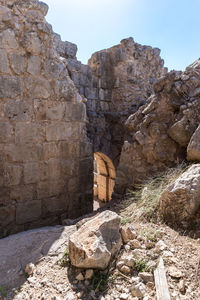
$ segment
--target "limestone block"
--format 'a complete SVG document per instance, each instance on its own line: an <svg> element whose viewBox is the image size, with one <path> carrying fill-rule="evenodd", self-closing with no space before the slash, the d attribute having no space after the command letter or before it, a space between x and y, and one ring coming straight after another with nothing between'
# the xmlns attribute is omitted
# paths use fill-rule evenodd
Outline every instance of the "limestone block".
<svg viewBox="0 0 200 300"><path fill-rule="evenodd" d="M48 76L49 77L54 79L58 79L61 73L64 69L64 67L63 63L60 62L55 59L47 60L47 58L44 64L44 69L46 73Z"/></svg>
<svg viewBox="0 0 200 300"><path fill-rule="evenodd" d="M18 122L16 125L15 133L16 143L22 143L20 144L27 143L35 143L40 141L44 141L45 135L45 127L39 124L28 122Z"/></svg>
<svg viewBox="0 0 200 300"><path fill-rule="evenodd" d="M0 143L10 143L14 141L14 134L12 125L8 122L0 122Z"/></svg>
<svg viewBox="0 0 200 300"><path fill-rule="evenodd" d="M60 195L61 194L66 194L66 189L67 183L63 180L58 178L58 179L54 180L56 179L49 181L51 180L45 181L40 181L37 186L37 190L38 198L40 199L47 198Z"/></svg>
<svg viewBox="0 0 200 300"><path fill-rule="evenodd" d="M26 144L22 143L24 144L15 145L13 144L5 145L6 160L10 162L25 162L30 161L28 162L41 160L43 152L42 146L37 144Z"/></svg>
<svg viewBox="0 0 200 300"><path fill-rule="evenodd" d="M60 155L57 144L54 142L48 142L50 143L45 143L43 144L44 160L48 160L48 159L57 157L59 155L60 157Z"/></svg>
<svg viewBox="0 0 200 300"><path fill-rule="evenodd" d="M59 144L59 154L61 158L78 158L79 156L79 143L77 142L72 142L74 143L67 141L60 141Z"/></svg>
<svg viewBox="0 0 200 300"><path fill-rule="evenodd" d="M98 98L98 90L95 88L87 88L86 86L85 91L85 95L87 99L93 100L97 100Z"/></svg>
<svg viewBox="0 0 200 300"><path fill-rule="evenodd" d="M22 179L22 174L23 170L22 166L18 165L10 164L6 163L5 166L5 184L7 186L19 185Z"/></svg>
<svg viewBox="0 0 200 300"><path fill-rule="evenodd" d="M77 48L78 47L74 44L67 41L65 41L64 44L65 54L67 58L76 58Z"/></svg>
<svg viewBox="0 0 200 300"><path fill-rule="evenodd" d="M23 35L21 39L21 45L25 48L28 53L35 55L39 55L41 52L42 46L41 41L38 36L36 32L27 32Z"/></svg>
<svg viewBox="0 0 200 300"><path fill-rule="evenodd" d="M16 39L14 31L10 29L9 29L2 31L0 34L0 44L2 48L11 49L16 49L18 48L18 44Z"/></svg>
<svg viewBox="0 0 200 300"><path fill-rule="evenodd" d="M17 202L25 202L34 200L35 197L36 199L36 193L34 185L19 185L12 188L10 192L10 197L11 199L16 201Z"/></svg>
<svg viewBox="0 0 200 300"><path fill-rule="evenodd" d="M4 207L0 207L0 228L3 227L7 226L10 223L15 221L15 207L12 205Z"/></svg>
<svg viewBox="0 0 200 300"><path fill-rule="evenodd" d="M68 120L75 121L85 121L86 119L86 107L84 103L76 103L78 104L70 103L66 103L65 106L66 104L65 117L64 115L65 120L70 121Z"/></svg>
<svg viewBox="0 0 200 300"><path fill-rule="evenodd" d="M67 60L67 69L71 72L76 71L80 71L81 66L81 62L76 60L77 59L73 59L69 58Z"/></svg>
<svg viewBox="0 0 200 300"><path fill-rule="evenodd" d="M28 101L16 100L9 100L4 106L4 112L5 116L11 120L20 121L26 121L30 120L30 109L31 111L30 103L26 102Z"/></svg>
<svg viewBox="0 0 200 300"><path fill-rule="evenodd" d="M25 163L24 166L24 182L25 184L36 183L39 179L39 164L36 162L31 162L29 163Z"/></svg>
<svg viewBox="0 0 200 300"><path fill-rule="evenodd" d="M51 90L50 84L49 81L42 77L40 78L35 81L34 80L34 85L31 92L32 96L32 97L37 98L41 98L46 99L50 96Z"/></svg>
<svg viewBox="0 0 200 300"><path fill-rule="evenodd" d="M9 74L10 72L8 60L7 54L5 50L4 49L0 49L0 73L5 73Z"/></svg>
<svg viewBox="0 0 200 300"><path fill-rule="evenodd" d="M39 75L41 70L41 62L39 57L37 56L32 55L28 60L28 66L27 71L32 75Z"/></svg>
<svg viewBox="0 0 200 300"><path fill-rule="evenodd" d="M17 204L16 213L16 223L18 224L22 224L36 220L41 216L41 201L35 201L37 200L29 202L23 203L19 203Z"/></svg>
<svg viewBox="0 0 200 300"><path fill-rule="evenodd" d="M9 57L11 67L15 73L19 75L24 73L26 70L26 60L25 56L18 54L12 53L14 54L10 54Z"/></svg>
<svg viewBox="0 0 200 300"><path fill-rule="evenodd" d="M57 82L57 87L55 91L58 96L59 97L65 99L67 101L71 101L75 98L76 94L76 92L75 88L69 80L62 79L64 80Z"/></svg>
<svg viewBox="0 0 200 300"><path fill-rule="evenodd" d="M59 213L65 212L67 208L67 200L65 196L60 197L59 196L54 198L45 199L42 201L43 213L43 215L45 215Z"/></svg>
<svg viewBox="0 0 200 300"><path fill-rule="evenodd" d="M190 131L189 133L186 127L186 122L185 124L184 119L181 119L181 120L175 123L168 131L169 136L178 143L182 146L187 146L189 141L190 141L191 135Z"/></svg>
<svg viewBox="0 0 200 300"><path fill-rule="evenodd" d="M72 136L73 129L72 128L72 124L68 123L67 123L62 122L58 123L47 125L46 130L46 138L48 142L51 141L53 141L66 140Z"/></svg>
<svg viewBox="0 0 200 300"><path fill-rule="evenodd" d="M40 178L41 180L52 179L57 179L61 177L61 164L60 159L52 158L47 161L43 162L40 163Z"/></svg>
<svg viewBox="0 0 200 300"><path fill-rule="evenodd" d="M198 127L192 136L188 145L187 150L187 160L192 161L200 161L200 126L198 126Z"/></svg>
<svg viewBox="0 0 200 300"><path fill-rule="evenodd" d="M39 120L62 120L64 116L65 110L65 104L56 102L41 100L35 100L34 102L34 106L36 114L36 119Z"/></svg>
<svg viewBox="0 0 200 300"><path fill-rule="evenodd" d="M23 92L23 86L21 78L12 76L0 76L0 98L14 98L21 95Z"/></svg>
<svg viewBox="0 0 200 300"><path fill-rule="evenodd" d="M119 250L121 246L121 239L119 231L120 217L116 213L109 211L104 211L99 215L85 223L77 232L70 236L69 243L69 254L72 265L81 268L88 268L105 269L108 265L110 261L112 255L115 255Z"/></svg>
<svg viewBox="0 0 200 300"><path fill-rule="evenodd" d="M165 189L160 198L160 207L161 211L165 218L166 218L173 222L179 222L186 221L192 218L195 213L196 213L200 206L200 164L195 164L197 165L193 165Z"/></svg>
<svg viewBox="0 0 200 300"><path fill-rule="evenodd" d="M10 188L8 187L4 187L6 186L0 188L0 207L4 206L9 204L10 200ZM3 177L2 175L1 177Z"/></svg>

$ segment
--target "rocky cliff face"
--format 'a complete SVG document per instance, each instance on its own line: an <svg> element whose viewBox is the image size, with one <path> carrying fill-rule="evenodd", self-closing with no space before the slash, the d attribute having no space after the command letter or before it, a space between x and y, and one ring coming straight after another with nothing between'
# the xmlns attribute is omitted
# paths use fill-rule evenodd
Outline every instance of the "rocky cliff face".
<svg viewBox="0 0 200 300"><path fill-rule="evenodd" d="M66 59L76 56L76 46L68 42L62 43L52 30L50 25L43 19L49 9L43 2L18 0L0 1L0 6L0 133L0 237L15 232L24 230L32 227L58 223L60 218L63 213L71 218L75 217L92 210L92 186L93 182L92 171L93 166L92 149L86 135L86 110L83 97L79 95L77 90L68 73Z"/></svg>
<svg viewBox="0 0 200 300"><path fill-rule="evenodd" d="M140 107L136 113L130 116L126 122L126 126L130 133L129 138L124 144L121 156L117 175L116 192L123 193L127 187L135 184L149 176L166 168L179 163L187 158L192 161L199 160L199 140L198 142L199 131L198 127L200 120L200 60L197 60L183 72L171 71L157 81L154 85L154 93L148 99L146 104Z"/></svg>

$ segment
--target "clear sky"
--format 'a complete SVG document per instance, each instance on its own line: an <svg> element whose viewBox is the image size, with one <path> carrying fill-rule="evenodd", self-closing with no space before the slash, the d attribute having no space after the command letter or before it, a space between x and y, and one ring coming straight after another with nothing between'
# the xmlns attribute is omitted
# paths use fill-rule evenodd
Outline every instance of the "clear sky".
<svg viewBox="0 0 200 300"><path fill-rule="evenodd" d="M61 35L62 39L75 43L78 47L78 51L77 58L86 64L92 53L119 44L121 39L132 36L136 42L142 44L160 48L162 57L165 61L165 66L170 69L183 70L196 59L200 57L200 0L42 0L49 5L49 11L47 17L47 21L53 25L53 30Z"/></svg>

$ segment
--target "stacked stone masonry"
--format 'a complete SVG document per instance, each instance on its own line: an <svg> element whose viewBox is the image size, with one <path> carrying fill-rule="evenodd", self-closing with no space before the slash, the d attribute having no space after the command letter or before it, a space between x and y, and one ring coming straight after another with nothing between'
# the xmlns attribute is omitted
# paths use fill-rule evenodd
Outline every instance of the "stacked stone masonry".
<svg viewBox="0 0 200 300"><path fill-rule="evenodd" d="M50 25L43 19L48 10L48 6L40 1L0 1L0 149L0 237L19 231L49 224L55 224L60 222L61 217L68 217L73 218L92 211L92 196L93 180L92 171L93 167L92 148L88 140L86 132L86 108L83 97L79 95L67 71L65 59L61 59L57 51L61 48L66 59L76 55L76 46L68 42L62 43L53 32Z"/></svg>
<svg viewBox="0 0 200 300"><path fill-rule="evenodd" d="M102 153L110 158L117 169L124 140L128 138L124 123L129 115L137 111L146 101L153 91L153 85L159 77L166 73L159 49L139 45L131 38L122 40L120 44L109 49L104 50L94 53L86 66L76 59L77 48L75 44L61 41L60 36L54 33L51 27L44 19L48 11L48 6L42 2L35 0L0 0L0 173L0 237L35 227L60 223L62 218L74 218L92 211L93 207L93 153ZM110 180L113 189L114 182L112 176ZM108 194L110 199L112 193L110 187Z"/></svg>

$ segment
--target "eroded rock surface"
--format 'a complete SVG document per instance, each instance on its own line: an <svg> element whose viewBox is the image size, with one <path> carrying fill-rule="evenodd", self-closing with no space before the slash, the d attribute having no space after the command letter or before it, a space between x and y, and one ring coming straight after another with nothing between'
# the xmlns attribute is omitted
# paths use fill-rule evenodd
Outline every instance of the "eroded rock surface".
<svg viewBox="0 0 200 300"><path fill-rule="evenodd" d="M34 0L23 1L8 1L0 0L0 6L0 130L0 237L13 233L41 226L58 224L63 217L75 218L92 211L93 206L92 191L93 178L92 173L93 166L92 147L86 135L86 109L83 98L78 92L68 73L66 59L76 57L77 46L68 42L62 42L58 35L54 34L51 27L44 19L49 7L42 2Z"/></svg>
<svg viewBox="0 0 200 300"><path fill-rule="evenodd" d="M69 254L72 265L79 268L91 268L104 270L108 265L111 259L120 249L122 243L121 236L119 232L120 218L116 213L109 211L105 211L100 214L91 220L87 222L76 232L70 236L69 243Z"/></svg>
<svg viewBox="0 0 200 300"><path fill-rule="evenodd" d="M167 167L173 166L186 159L188 145L188 159L194 159L192 152L197 151L197 141L198 129L195 135L194 133L200 122L200 99L199 95L200 81L200 60L198 60L188 67L185 72L171 71L157 81L154 85L154 93L148 99L146 104L140 107L136 113L130 116L126 122L126 126L129 131L129 136L124 144L117 173L116 188L116 193L124 193L127 187L131 186L158 172L162 171ZM195 156L195 159L199 158Z"/></svg>
<svg viewBox="0 0 200 300"><path fill-rule="evenodd" d="M165 189L160 198L160 208L162 213L165 218L171 221L180 222L190 220L198 210L200 206L200 163L192 166L171 184Z"/></svg>

